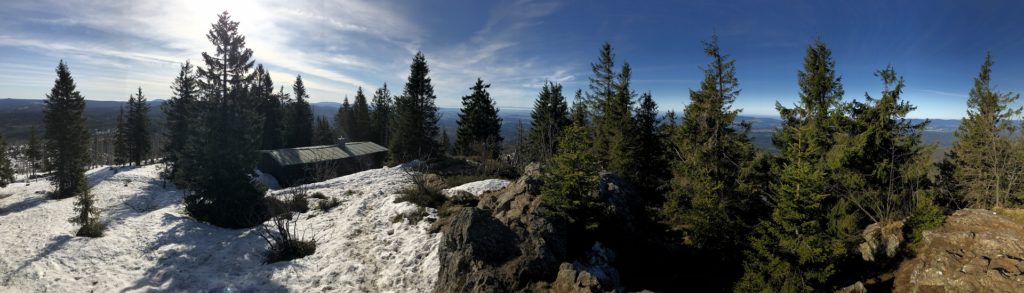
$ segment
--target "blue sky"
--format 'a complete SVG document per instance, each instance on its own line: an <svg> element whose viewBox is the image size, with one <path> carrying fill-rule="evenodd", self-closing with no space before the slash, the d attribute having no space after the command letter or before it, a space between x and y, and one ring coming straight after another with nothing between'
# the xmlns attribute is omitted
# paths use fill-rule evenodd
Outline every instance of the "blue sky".
<svg viewBox="0 0 1024 293"><path fill-rule="evenodd" d="M652 92L662 109L682 109L688 101L688 89L697 88L702 73L699 67L708 62L701 49L701 41L717 31L723 50L735 58L742 92L734 105L750 115L775 115L775 101L790 105L797 99L796 74L807 46L818 36L831 46L849 100L863 98L865 91L876 96L882 85L871 73L891 63L907 82L905 97L918 107L912 117L959 118L965 114L966 95L987 50L996 58L993 79L1001 91L1024 91L1024 4L1019 1L472 1L260 1L231 0L141 1L105 0L79 1L41 0L0 2L0 98L44 98L55 78L53 71L59 59L67 60L81 92L90 100L124 100L140 85L150 98L166 98L179 64L188 58L199 63L199 53L212 49L204 35L219 11L228 10L240 24L257 61L270 69L276 85L289 89L297 74L302 74L314 102L335 101L353 95L358 85L369 91L387 82L394 92L400 92L413 53L422 49L430 64L439 106L455 108L478 76L490 83L499 107L530 107L545 79L562 83L570 100L574 89L585 88L591 65L603 41L612 43L619 63L627 60L633 67L635 89Z"/></svg>

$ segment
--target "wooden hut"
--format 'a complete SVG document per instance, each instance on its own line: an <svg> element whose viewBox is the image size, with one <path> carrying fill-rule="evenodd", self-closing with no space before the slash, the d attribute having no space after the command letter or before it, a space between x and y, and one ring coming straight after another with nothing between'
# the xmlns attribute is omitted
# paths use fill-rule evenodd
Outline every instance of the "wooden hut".
<svg viewBox="0 0 1024 293"><path fill-rule="evenodd" d="M286 187L311 182L316 182L350 174L361 171L381 167L388 149L373 142L348 142L340 137L337 144L259 151L258 169L262 172L274 176L282 187Z"/></svg>

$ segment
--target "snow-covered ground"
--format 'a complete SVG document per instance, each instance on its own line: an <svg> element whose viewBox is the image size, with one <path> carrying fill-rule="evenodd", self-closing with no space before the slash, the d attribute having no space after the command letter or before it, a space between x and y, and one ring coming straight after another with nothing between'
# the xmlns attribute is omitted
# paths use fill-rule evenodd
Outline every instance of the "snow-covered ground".
<svg viewBox="0 0 1024 293"><path fill-rule="evenodd" d="M465 191L478 196L486 192L499 190L504 188L511 182L507 180L497 179L488 179L479 181L467 183L462 185L442 190L442 193L449 197L453 196L455 191Z"/></svg>
<svg viewBox="0 0 1024 293"><path fill-rule="evenodd" d="M44 193L52 188L48 182L16 183L0 189L0 291L108 292L115 291L261 291L427 292L433 288L438 269L437 247L441 235L427 233L428 222L409 224L405 221L392 221L396 214L412 212L416 207L408 203L394 203L396 193L413 183L400 167L370 170L322 182L271 192L272 196L286 197L296 188L305 188L309 194L319 192L342 201L341 205L327 212L316 209L317 199L310 199L311 210L299 216L300 233L318 239L317 253L301 259L271 264L262 264L265 244L252 229L224 229L193 220L183 213L182 192L158 179L159 164L115 171L109 168L93 169L86 174L108 228L104 237L93 239L72 236L77 228L66 220L73 214L73 199L49 200Z"/></svg>

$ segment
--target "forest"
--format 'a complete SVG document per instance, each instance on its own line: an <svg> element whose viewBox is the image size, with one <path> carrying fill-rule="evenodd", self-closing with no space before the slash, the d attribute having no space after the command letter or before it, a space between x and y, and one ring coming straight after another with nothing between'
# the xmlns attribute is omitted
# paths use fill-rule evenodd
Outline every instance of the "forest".
<svg viewBox="0 0 1024 293"><path fill-rule="evenodd" d="M77 90L71 64L59 61L52 90L46 94L43 123L23 145L0 145L0 188L30 177L44 177L54 184L51 199L73 198L76 236L102 237L106 227L84 173L98 162L93 147L110 145L108 162L118 167L163 164L161 178L183 190L187 216L223 228L242 229L269 224L265 238L283 260L315 253L316 240L293 238L278 205L266 197L268 187L254 181L257 151L333 144L340 136L352 141L370 141L388 148L387 165L426 162L420 173L439 173L452 164L471 164L476 177L518 179L529 165L539 166L538 190L545 217L565 225L567 258L579 257L599 240L630 259L619 260L623 288L668 291L799 292L835 291L867 279L886 285L884 275L914 255L923 232L941 226L946 217L961 209L1013 210L1024 204L1024 139L1017 93L1000 91L992 81L996 57L988 55L981 61L965 102L968 109L948 150L922 140L930 121L907 117L916 108L903 97L906 81L892 64L876 70L877 91L849 101L829 45L820 37L806 45L794 82L800 87L796 104L775 103L781 125L771 133L772 152L753 145L750 123L738 119L742 110L733 105L742 92L735 61L713 33L702 43L706 64L678 70L700 70L704 76L679 113L660 110L650 91L633 86L629 56L617 56L611 42L596 48L586 88L571 89L551 80L538 89L528 123L518 125L514 136L504 137L499 109L485 77L464 81L469 93L462 98L454 134L440 127L428 57L420 51L411 58L408 75L401 88L382 83L379 88L358 88L351 101L346 97L334 117L315 116L302 76L277 86L237 28L242 25L224 11L205 35L211 46L198 62L183 60L171 86L174 95L153 110L140 86L116 115L116 126L104 133L105 144L96 142L98 133L86 126L85 97ZM629 196L636 205L628 212L638 224L629 232L677 252L658 263L656 252L644 253L641 245L617 240L619 207L602 196L606 174L613 174L633 190ZM862 233L871 226L892 228L905 243L897 250L865 262ZM444 212L451 201L419 181L404 200ZM152 121L153 111L162 111L164 121ZM657 268L637 269L649 261ZM657 269L655 277L642 276Z"/></svg>

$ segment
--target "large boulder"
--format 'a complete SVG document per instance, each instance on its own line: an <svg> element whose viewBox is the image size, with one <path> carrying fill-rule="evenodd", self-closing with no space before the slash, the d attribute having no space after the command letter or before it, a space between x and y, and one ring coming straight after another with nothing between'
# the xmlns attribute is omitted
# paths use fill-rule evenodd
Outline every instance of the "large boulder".
<svg viewBox="0 0 1024 293"><path fill-rule="evenodd" d="M987 210L965 209L956 212L947 218L945 223L940 228L923 232L923 237L917 248L915 257L901 264L895 275L894 291L899 292L1021 292L1024 288L1024 244L1024 227L1008 218Z"/></svg>
<svg viewBox="0 0 1024 293"><path fill-rule="evenodd" d="M559 269L557 278L550 286L550 290L556 292L605 292L624 291L620 287L619 273L611 264L615 258L615 253L605 247L599 242L595 242L591 251L587 253L585 259L569 263L562 263Z"/></svg>
<svg viewBox="0 0 1024 293"><path fill-rule="evenodd" d="M863 230L862 235L865 242L861 243L858 249L865 261L872 262L882 258L888 259L894 257L897 253L904 239L903 234L904 221L889 221L870 224Z"/></svg>
<svg viewBox="0 0 1024 293"><path fill-rule="evenodd" d="M448 224L441 227L442 239L439 249L440 268L435 292L511 292L531 290L535 282L555 279L558 273L559 265L566 256L567 238L563 222L545 217L536 185L540 174L538 165L528 166L522 177L502 190L482 194L476 207L455 207Z"/></svg>

